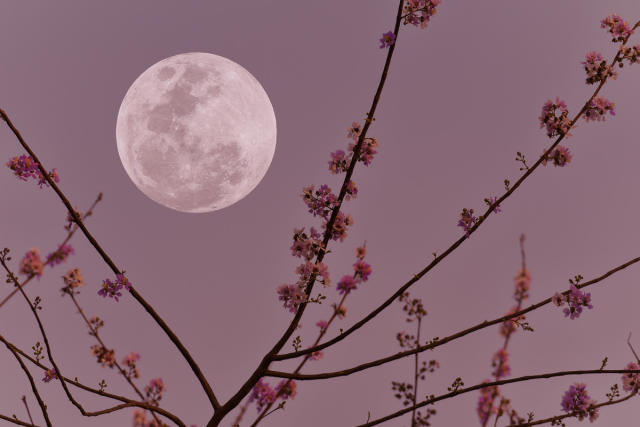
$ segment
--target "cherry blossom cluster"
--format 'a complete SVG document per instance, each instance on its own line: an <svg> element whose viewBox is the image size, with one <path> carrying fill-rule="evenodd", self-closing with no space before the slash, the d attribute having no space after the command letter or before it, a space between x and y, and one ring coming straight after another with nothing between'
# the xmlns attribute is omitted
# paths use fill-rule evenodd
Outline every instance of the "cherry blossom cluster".
<svg viewBox="0 0 640 427"><path fill-rule="evenodd" d="M372 270L370 265L363 260L366 255L366 244L356 249L356 255L357 259L353 266L354 272L352 276L348 275L344 275L337 285L337 290L342 295L348 295L353 290L357 289L357 285L368 280Z"/></svg>
<svg viewBox="0 0 640 427"><path fill-rule="evenodd" d="M623 61L626 60L631 64L640 62L639 57L640 59L640 45L636 45L632 47L628 46L621 46L620 51L619 66L622 67L623 65Z"/></svg>
<svg viewBox="0 0 640 427"><path fill-rule="evenodd" d="M59 248L55 251L47 255L47 259L46 264L50 264L52 266L63 263L69 255L74 253L74 249L68 244L64 244Z"/></svg>
<svg viewBox="0 0 640 427"><path fill-rule="evenodd" d="M555 103L551 98L543 105L541 115L539 116L540 128L546 128L546 133L549 138L553 138L557 136L564 135L571 136L568 132L571 126L571 122L568 116L568 110L565 102L556 97Z"/></svg>
<svg viewBox="0 0 640 427"><path fill-rule="evenodd" d="M463 208L457 226L462 227L465 232L465 236L469 237L471 228L473 227L478 220L478 218L473 215L474 211L473 209L469 209Z"/></svg>
<svg viewBox="0 0 640 427"><path fill-rule="evenodd" d="M297 267L296 272L299 276L298 284L300 287L304 287L312 275L315 275L316 277L323 285L325 287L329 286L330 282L329 272L327 266L321 262L315 263L308 261L304 264L302 264Z"/></svg>
<svg viewBox="0 0 640 427"><path fill-rule="evenodd" d="M549 161L556 167L563 167L570 162L573 156L570 151L567 147L561 145L557 145L541 162L542 165L546 166Z"/></svg>
<svg viewBox="0 0 640 427"><path fill-rule="evenodd" d="M159 401L162 399L162 394L165 390L165 384L161 378L155 378L150 380L149 384L145 387L145 394L148 401L150 404L157 406Z"/></svg>
<svg viewBox="0 0 640 427"><path fill-rule="evenodd" d="M426 28L430 19L436 12L436 7L441 4L442 0L407 0L403 7L403 12L404 24L410 24L422 28Z"/></svg>
<svg viewBox="0 0 640 427"><path fill-rule="evenodd" d="M596 97L590 101L584 114L585 119L587 122L592 121L604 121L606 118L606 114L608 111L611 115L615 115L615 103L612 102L602 97Z"/></svg>
<svg viewBox="0 0 640 427"><path fill-rule="evenodd" d="M15 175L21 180L26 181L30 178L37 179L39 187L42 188L43 185L48 186L48 183L39 168L38 163L30 156L23 155L19 156L16 156L10 159L5 165L14 172ZM59 176L55 168L48 173L48 175L53 181L57 183L59 182Z"/></svg>
<svg viewBox="0 0 640 427"><path fill-rule="evenodd" d="M552 302L557 306L563 306L565 303L569 306L562 310L566 317L570 317L570 319L575 319L579 317L584 307L591 309L593 308L591 301L591 294L582 292L573 283L570 287L570 291L567 295L557 292L552 298Z"/></svg>
<svg viewBox="0 0 640 427"><path fill-rule="evenodd" d="M561 405L563 411L570 413L572 412L576 412L576 417L581 421L588 416L591 423L599 417L598 408L593 407L597 402L587 395L586 386L584 383L574 383L566 392L562 399Z"/></svg>
<svg viewBox="0 0 640 427"><path fill-rule="evenodd" d="M353 217L349 214L343 214L342 212L338 212L331 231L330 239L337 241L343 242L347 235L347 228L353 226L354 222ZM322 227L325 231L329 221L327 220L322 223Z"/></svg>
<svg viewBox="0 0 640 427"><path fill-rule="evenodd" d="M107 367L111 368L115 367L116 362L114 350L111 350L106 348L100 344L92 345L90 349L92 356L96 357L98 363L102 364L102 367Z"/></svg>
<svg viewBox="0 0 640 427"><path fill-rule="evenodd" d="M498 197L494 196L483 199L488 206L489 206L493 205L498 199ZM495 206L493 210L494 213L498 213L502 212L502 210L500 204L499 204Z"/></svg>
<svg viewBox="0 0 640 427"><path fill-rule="evenodd" d="M70 270L63 276L63 280L65 284L69 287L73 288L77 288L85 285L84 278L79 268L75 268Z"/></svg>
<svg viewBox="0 0 640 427"><path fill-rule="evenodd" d="M123 287L130 291L131 284L127 278L122 274L117 274L115 283L108 279L104 279L98 294L104 297L104 298L108 297L113 298L117 303L122 295L120 291Z"/></svg>
<svg viewBox="0 0 640 427"><path fill-rule="evenodd" d="M283 284L277 288L277 292L280 301L283 301L283 307L289 309L289 312L296 313L297 309L299 305L307 301L307 296L304 290L299 285Z"/></svg>
<svg viewBox="0 0 640 427"><path fill-rule="evenodd" d="M365 166L369 166L372 162L374 155L378 153L376 149L380 146L378 140L374 137L368 137L363 140L358 161L363 163ZM349 143L348 149L353 152L357 143L357 139Z"/></svg>
<svg viewBox="0 0 640 427"><path fill-rule="evenodd" d="M270 404L275 402L276 398L281 398L285 400L294 398L296 394L297 384L291 380L282 380L274 389L266 382L260 379L253 388L249 398L249 402L256 401L257 410L259 413L262 409Z"/></svg>
<svg viewBox="0 0 640 427"><path fill-rule="evenodd" d="M290 248L293 256L303 258L309 261L320 254L321 251L324 251L324 247L322 243L322 237L314 227L311 227L309 234L305 234L304 227L299 229L294 229L294 233L293 237L294 243Z"/></svg>
<svg viewBox="0 0 640 427"><path fill-rule="evenodd" d="M525 315L521 315L512 318L509 320L504 321L501 325L499 329L499 335L505 337L513 333L517 330L517 326L520 322L525 320L526 316ZM520 311L517 306L515 306L505 313L505 316L510 316L516 312Z"/></svg>
<svg viewBox="0 0 640 427"><path fill-rule="evenodd" d="M601 54L593 51L586 54L586 59L581 63L583 64L587 75L586 82L588 84L593 84L604 80L610 76L614 81L617 77L618 73L614 70L612 66L608 66L606 61Z"/></svg>
<svg viewBox="0 0 640 427"><path fill-rule="evenodd" d="M622 42L629 36L634 33L629 26L629 23L617 14L613 14L601 20L601 28L605 28L613 37L612 42Z"/></svg>
<svg viewBox="0 0 640 427"><path fill-rule="evenodd" d="M479 397L476 411L482 425L485 425L491 415L497 413L498 408L493 405L494 398L498 393L498 386L488 386L480 389L481 396ZM490 381L486 380L482 383L487 383Z"/></svg>
<svg viewBox="0 0 640 427"><path fill-rule="evenodd" d="M302 199L309 209L309 213L312 213L314 217L318 215L324 219L322 227L325 231L334 208L338 206L338 198L327 185L322 185L319 189L314 191L315 186L311 185L303 188ZM343 241L347 235L347 227L353 225L353 218L348 214L346 215L339 211L334 223L331 236L332 240L338 240ZM352 194L357 194L357 189L352 185Z"/></svg>
<svg viewBox="0 0 640 427"><path fill-rule="evenodd" d="M140 354L132 352L126 356L122 359L122 363L127 369L126 376L129 378L139 378L139 371L136 363L140 360Z"/></svg>
<svg viewBox="0 0 640 427"><path fill-rule="evenodd" d="M622 378L623 386L623 390L630 392L636 390L640 387L640 373L626 373L628 374L623 374ZM634 362L629 362L625 368L627 370L640 370L639 364Z"/></svg>
<svg viewBox="0 0 640 427"><path fill-rule="evenodd" d="M509 358L509 354L505 348L500 348L494 355L492 359L492 365L495 369L492 373L496 380L507 376L510 374L510 367L508 363Z"/></svg>
<svg viewBox="0 0 640 427"><path fill-rule="evenodd" d="M49 369L45 370L45 374L42 380L42 381L47 383L51 381L53 379L57 379L58 377L55 368L51 369Z"/></svg>
<svg viewBox="0 0 640 427"><path fill-rule="evenodd" d="M140 409L135 409L133 416L133 427L162 427L153 419L147 420L147 418L144 410Z"/></svg>
<svg viewBox="0 0 640 427"><path fill-rule="evenodd" d="M327 266L321 262L314 263L310 261L321 252L322 245L321 236L312 226L309 235L304 232L304 228L298 229L294 229L294 242L291 247L292 255L298 257L303 258L307 261L296 268L296 272L299 276L296 284L283 284L277 288L277 293L280 301L283 301L283 306L293 313L297 311L298 306L302 303L307 301L307 296L305 292L306 285L311 276L315 276L326 288L330 283L329 272Z"/></svg>
<svg viewBox="0 0 640 427"><path fill-rule="evenodd" d="M44 265L40 257L40 251L36 248L32 248L26 252L23 258L20 263L19 268L19 272L24 275L30 276L34 275L38 277L38 280L42 276Z"/></svg>
<svg viewBox="0 0 640 427"><path fill-rule="evenodd" d="M519 423L521 419L516 412L510 405L510 400L504 397L498 386L492 386L481 389L481 393L478 402L477 411L481 425L485 426L491 414L508 414L513 423ZM521 325L522 329L530 329L527 323L523 323L525 316L521 315L514 318L504 321L499 328L499 335L504 337L504 345L492 356L492 367L494 368L491 374L497 380L510 375L511 371L509 363L509 355L507 351L507 347L510 337L517 329L517 325ZM518 303L505 314L509 316L521 310L523 302L529 298L529 293L531 286L531 275L523 261L523 265L514 278L514 291L513 298ZM520 244L523 245L525 237L523 234L520 238ZM500 398L499 403L494 406L494 402L496 398ZM489 382L489 380L485 380L484 383Z"/></svg>
<svg viewBox="0 0 640 427"><path fill-rule="evenodd" d="M329 162L329 169L332 174L336 174L347 171L353 157L353 154L362 130L361 124L355 121L348 129L347 136L351 141L348 146L348 154L341 150L330 153L331 159ZM374 137L368 137L363 140L358 160L368 166L372 161L375 154L377 154L376 150L379 146L378 140Z"/></svg>
<svg viewBox="0 0 640 427"><path fill-rule="evenodd" d="M315 185L311 185L303 188L302 199L309 209L309 213L313 214L313 216L320 216L326 220L328 216L330 216L334 208L337 204L338 197L331 191L330 187L326 185L321 185L314 193Z"/></svg>

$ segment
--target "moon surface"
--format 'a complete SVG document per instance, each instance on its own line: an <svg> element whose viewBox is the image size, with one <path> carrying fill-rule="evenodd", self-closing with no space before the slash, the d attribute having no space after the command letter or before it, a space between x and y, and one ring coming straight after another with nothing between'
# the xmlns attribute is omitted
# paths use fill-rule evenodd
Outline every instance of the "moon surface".
<svg viewBox="0 0 640 427"><path fill-rule="evenodd" d="M194 213L215 211L234 204L252 191L266 174L274 155L276 142L276 121L272 105L265 91L257 80L243 67L223 57L207 53L186 53L167 58L151 66L138 77L126 93L119 110L116 127L117 148L124 168L135 185L147 196L156 202L177 211Z"/></svg>

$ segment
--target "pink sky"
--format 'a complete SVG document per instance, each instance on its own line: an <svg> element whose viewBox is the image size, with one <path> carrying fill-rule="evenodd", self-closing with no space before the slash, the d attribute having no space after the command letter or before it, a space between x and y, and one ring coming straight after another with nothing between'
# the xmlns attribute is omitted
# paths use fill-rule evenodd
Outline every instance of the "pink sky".
<svg viewBox="0 0 640 427"><path fill-rule="evenodd" d="M92 2L61 0L54 3L23 1L6 8L0 16L1 105L46 166L59 170L61 190L83 210L103 191L104 199L86 224L102 246L191 351L222 401L233 395L288 325L291 315L277 300L275 287L293 281L299 260L289 255L293 228L321 224L307 213L300 197L302 186L327 184L336 189L341 180L326 169L330 151L347 147L346 128L354 121L364 121L387 54L377 40L393 26L397 3L382 0L221 2L122 1ZM616 49L598 22L613 12L631 21L640 20L640 4L635 0L583 1L489 2L444 0L427 29L402 26L389 76L369 135L380 140L379 154L368 168L359 163L353 178L359 188L358 198L342 206L356 221L344 244L332 242L327 258L334 284L352 268L354 248L366 241L373 276L348 299L348 317L337 326L345 329L367 314L462 235L456 221L463 206L484 212L483 198L502 194L504 178L515 182L521 173L514 154L521 150L531 162L550 144L537 122L543 102L557 96L566 101L572 117L592 93L580 63L592 49L611 59ZM580 122L566 143L575 157L566 168L540 167L471 238L410 289L412 294L421 297L429 314L424 321L424 337L442 336L502 315L512 306L513 277L520 266L518 235L525 233L528 266L532 274L531 303L568 289L568 278L581 273L587 281L639 255L637 229L638 191L640 65L633 65L604 87L600 94L616 103L616 115L601 123ZM138 75L162 58L193 51L216 53L239 63L258 79L270 97L279 124L276 152L266 177L245 199L223 210L207 214L184 214L156 204L135 188L120 163L115 140L116 117L123 96ZM110 392L132 394L122 379L96 363L88 351L93 342L69 298L60 298L61 276L70 268L80 266L88 283L78 298L86 313L104 318L103 338L119 358L132 351L140 353L141 386L154 377L163 377L167 387L162 406L201 427L212 413L187 364L148 315L128 295L118 303L95 295L101 282L112 274L80 233L71 242L77 254L26 288L30 296L43 298L42 316L64 374L94 386L104 377ZM631 267L590 288L594 307L576 320L565 319L558 307L546 306L527 317L535 333L517 333L510 342L512 376L573 369L597 369L606 355L611 369L622 368L633 358L625 342L629 331L640 349L637 267ZM335 380L299 383L296 399L264 421L261 426L353 426L402 408L391 392L391 380L408 381L412 374L412 358ZM4 169L0 245L11 248L17 261L31 246L48 254L64 237L65 209L53 192L18 180ZM439 361L442 368L420 385L419 396L443 393L457 375L469 386L490 377L491 357L502 343L494 326L422 355ZM395 333L408 327L397 301L367 326L303 369L305 373L339 370L397 352ZM619 375L562 378L508 386L503 389L519 412L535 411L536 419L559 414L562 394L575 381L586 382L591 396L601 402ZM130 426L131 409L94 419L84 419L63 395L58 383L41 383L42 373L33 371L55 426ZM20 396L27 394L36 423L43 425L27 381L10 352L1 351L0 413L27 419ZM0 309L0 334L25 350L41 340L31 314L20 297ZM436 426L479 426L475 410L478 392L437 404ZM627 426L637 414L634 401L603 409L594 426ZM305 346L315 338L317 320L329 318L329 303L307 308L300 333ZM0 160L24 153L6 126L2 126ZM111 403L80 392L76 393L88 410L101 410ZM384 425L409 425L408 415ZM257 413L252 405L244 422L252 421ZM338 297L335 287L328 292L330 304Z"/></svg>

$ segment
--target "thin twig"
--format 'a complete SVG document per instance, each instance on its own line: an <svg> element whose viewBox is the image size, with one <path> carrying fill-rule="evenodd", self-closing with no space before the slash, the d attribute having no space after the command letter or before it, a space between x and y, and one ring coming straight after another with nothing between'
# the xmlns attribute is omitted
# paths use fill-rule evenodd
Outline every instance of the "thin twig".
<svg viewBox="0 0 640 427"><path fill-rule="evenodd" d="M29 419L32 424L34 424L29 408L29 407L27 403L26 397L24 394L22 397L22 400L26 409Z"/></svg>
<svg viewBox="0 0 640 427"><path fill-rule="evenodd" d="M31 374L20 357L14 349L5 342L6 347L8 348L17 360L28 379L30 383L33 393L37 400L42 413L46 423L48 427L52 427L51 421L50 421L47 410L47 406L42 399L38 391ZM2 339L1 335L0 339Z"/></svg>

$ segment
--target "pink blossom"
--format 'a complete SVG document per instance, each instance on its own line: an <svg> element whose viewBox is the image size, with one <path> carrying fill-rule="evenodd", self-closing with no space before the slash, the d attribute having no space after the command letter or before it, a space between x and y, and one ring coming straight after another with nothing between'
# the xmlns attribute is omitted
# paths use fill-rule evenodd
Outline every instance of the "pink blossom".
<svg viewBox="0 0 640 427"><path fill-rule="evenodd" d="M529 271L525 267L514 277L515 285L515 293L514 297L517 301L519 299L526 300L529 296L528 291L530 290L531 276Z"/></svg>
<svg viewBox="0 0 640 427"><path fill-rule="evenodd" d="M591 423L598 418L598 408L593 407L597 402L587 395L585 383L574 383L564 395L561 404L562 410L569 413L576 412L577 417L581 421L588 415Z"/></svg>
<svg viewBox="0 0 640 427"><path fill-rule="evenodd" d="M347 184L346 190L346 194L344 199L348 201L352 198L356 199L358 192L358 190L355 184L351 179Z"/></svg>
<svg viewBox="0 0 640 427"><path fill-rule="evenodd" d="M329 163L329 169L332 174L336 174L347 171L350 162L351 156L347 157L345 156L345 152L342 150L337 150L334 152L330 153L331 159L328 163Z"/></svg>
<svg viewBox="0 0 640 427"><path fill-rule="evenodd" d="M415 26L419 26L422 28L426 28L430 19L436 12L436 8L443 0L408 0L403 7L404 24L411 24Z"/></svg>
<svg viewBox="0 0 640 427"><path fill-rule="evenodd" d="M20 157L16 156L10 159L5 165L10 168L19 179L26 181L30 178L37 179L41 189L43 185L48 186L48 183L39 168L37 163L31 156L21 155ZM59 176L55 168L47 174L55 183L59 182Z"/></svg>
<svg viewBox="0 0 640 427"><path fill-rule="evenodd" d="M564 295L558 292L556 292L552 297L551 299L554 305L555 304L557 306L563 306L565 303L566 302L565 297Z"/></svg>
<svg viewBox="0 0 640 427"><path fill-rule="evenodd" d="M344 294L347 295L353 290L357 289L357 286L355 281L353 277L351 276L346 275L342 277L342 279L338 282L337 287L337 289L340 294Z"/></svg>
<svg viewBox="0 0 640 427"><path fill-rule="evenodd" d="M321 351L316 351L314 352L313 352L309 355L308 360L311 361L319 360L323 358L323 352Z"/></svg>
<svg viewBox="0 0 640 427"><path fill-rule="evenodd" d="M630 65L639 62L640 54L640 45L636 45L632 47L628 46L622 46L620 49L620 66L622 66L624 60L627 60Z"/></svg>
<svg viewBox="0 0 640 427"><path fill-rule="evenodd" d="M579 317L584 307L591 309L593 308L591 301L591 294L580 291L573 283L570 287L570 292L565 298L568 304L568 308L563 309L563 313L572 320Z"/></svg>
<svg viewBox="0 0 640 427"><path fill-rule="evenodd" d="M372 161L374 156L378 152L375 150L379 147L379 143L376 138L372 137L373 138L365 138L362 144L358 161L362 162L366 166L370 165ZM357 143L353 142L349 144L348 149L353 152Z"/></svg>
<svg viewBox="0 0 640 427"><path fill-rule="evenodd" d="M131 285L129 280L122 274L117 274L115 283L108 279L103 280L102 287L97 293L105 298L108 297L113 298L117 303L122 295L121 290L123 287L130 291Z"/></svg>
<svg viewBox="0 0 640 427"><path fill-rule="evenodd" d="M325 320L321 320L317 322L316 325L317 326L319 327L321 331L325 331L326 330L328 326L328 322Z"/></svg>
<svg viewBox="0 0 640 427"><path fill-rule="evenodd" d="M250 402L256 401L257 411L260 412L263 408L276 400L276 392L268 383L264 382L261 377L254 386L248 400Z"/></svg>
<svg viewBox="0 0 640 427"><path fill-rule="evenodd" d="M629 26L628 22L623 20L623 18L616 14L612 14L601 20L601 28L606 28L608 33L609 33L613 36L612 42L622 42L634 32Z"/></svg>
<svg viewBox="0 0 640 427"><path fill-rule="evenodd" d="M308 235L304 232L304 228L298 229L294 229L294 237L293 235L294 243L290 248L293 256L304 258L310 260L317 256L323 246L322 244L321 235L312 226L310 230L310 235Z"/></svg>
<svg viewBox="0 0 640 427"><path fill-rule="evenodd" d="M593 121L604 121L606 118L606 112L608 112L612 115L615 115L615 103L612 102L602 97L596 97L591 100L586 109L584 113L584 117L586 122Z"/></svg>
<svg viewBox="0 0 640 427"><path fill-rule="evenodd" d="M19 273L29 276L34 275L38 277L38 280L42 276L44 265L40 257L38 248L32 248L26 252L23 258L20 263L19 268Z"/></svg>
<svg viewBox="0 0 640 427"><path fill-rule="evenodd" d="M314 274L318 277L325 287L329 285L330 281L328 269L326 265L321 262L315 263L308 261L304 264L302 264L297 267L296 272L299 276L298 286L303 286L307 283L313 273Z"/></svg>
<svg viewBox="0 0 640 427"><path fill-rule="evenodd" d="M42 381L47 383L51 381L53 379L57 379L58 377L55 368L54 368L50 370L48 368L45 372L45 375Z"/></svg>
<svg viewBox="0 0 640 427"><path fill-rule="evenodd" d="M141 356L137 353L131 352L121 360L123 365L129 369L127 373L128 377L139 378L139 371L137 367L137 363Z"/></svg>
<svg viewBox="0 0 640 427"><path fill-rule="evenodd" d="M149 384L145 387L145 394L150 403L156 406L161 399L162 399L162 395L165 390L165 384L161 378L155 378L150 380Z"/></svg>
<svg viewBox="0 0 640 427"><path fill-rule="evenodd" d="M492 364L496 369L491 374L498 379L508 376L510 373L510 367L508 363L509 356L507 350L503 348L495 353L492 359Z"/></svg>
<svg viewBox="0 0 640 427"><path fill-rule="evenodd" d="M275 390L279 397L285 400L290 399L288 398L294 399L297 389L297 384L292 380L283 380L276 386Z"/></svg>
<svg viewBox="0 0 640 427"><path fill-rule="evenodd" d="M460 219L457 225L463 228L467 237L469 237L471 229L478 219L472 214L474 213L473 209L469 209L463 208L463 209L460 215Z"/></svg>
<svg viewBox="0 0 640 427"><path fill-rule="evenodd" d="M353 226L354 222L352 216L349 214L344 214L340 211L337 215L336 219L333 225L332 232L330 236L331 240L340 240L342 243L347 236L347 227ZM327 218L322 225L323 229L326 229L328 222Z"/></svg>
<svg viewBox="0 0 640 427"><path fill-rule="evenodd" d="M540 128L546 127L547 136L551 138L562 135L571 136L568 132L571 126L571 122L568 117L568 112L566 103L558 98L555 101L549 100L543 105L541 114L539 118L540 124Z"/></svg>
<svg viewBox="0 0 640 427"><path fill-rule="evenodd" d="M96 357L98 363L100 363L103 367L107 367L111 368L115 367L116 362L114 350L110 350L99 344L94 344L90 350L92 355Z"/></svg>
<svg viewBox="0 0 640 427"><path fill-rule="evenodd" d="M542 165L546 166L548 161L552 161L554 166L563 167L570 162L573 157L568 148L561 145L557 145L554 149L546 158L541 161Z"/></svg>
<svg viewBox="0 0 640 427"><path fill-rule="evenodd" d="M517 327L515 322L519 322L525 320L525 315L521 315L512 318L503 322L500 327L499 332L501 336L505 337L515 332ZM504 316L509 316L519 311L517 306L513 306Z"/></svg>
<svg viewBox="0 0 640 427"><path fill-rule="evenodd" d="M488 386L480 389L480 396L478 400L477 409L477 413L480 419L480 423L484 425L492 413L497 413L497 408L493 406L494 395L498 395L498 386ZM489 382L489 379L482 382L485 383Z"/></svg>
<svg viewBox="0 0 640 427"><path fill-rule="evenodd" d="M312 213L314 217L318 215L326 219L332 213L333 209L337 204L338 197L335 195L327 185L322 185L314 194L314 184L303 188L302 199L309 209L308 213Z"/></svg>
<svg viewBox="0 0 640 427"><path fill-rule="evenodd" d="M355 251L355 255L358 259L362 260L365 258L366 254L366 240L365 242L361 247L357 247Z"/></svg>
<svg viewBox="0 0 640 427"><path fill-rule="evenodd" d="M367 281L370 274L372 270L370 265L362 260L358 260L353 266L355 273L355 278L357 282L363 281Z"/></svg>
<svg viewBox="0 0 640 427"><path fill-rule="evenodd" d="M69 255L74 253L74 249L68 244L64 244L59 248L55 251L47 255L47 259L46 264L50 264L52 266L60 264L66 260Z"/></svg>
<svg viewBox="0 0 640 427"><path fill-rule="evenodd" d="M63 276L63 280L66 286L74 289L85 285L85 281L79 268L75 268L70 270Z"/></svg>
<svg viewBox="0 0 640 427"><path fill-rule="evenodd" d="M630 392L636 389L640 386L640 373L628 373L622 375L623 387L624 391ZM630 361L625 368L627 370L639 370L640 366L636 363Z"/></svg>
<svg viewBox="0 0 640 427"><path fill-rule="evenodd" d="M392 46L395 42L396 38L395 34L391 31L387 31L389 32L383 33L382 37L379 41L381 42L380 48L383 49L383 48Z"/></svg>
<svg viewBox="0 0 640 427"><path fill-rule="evenodd" d="M353 139L351 140L357 141L362 131L362 127L360 123L354 122L350 125L352 126L348 128L348 132L347 137Z"/></svg>
<svg viewBox="0 0 640 427"><path fill-rule="evenodd" d="M586 59L581 63L583 64L587 75L586 82L588 84L593 84L604 80L605 78L610 77L615 80L618 74L613 68L612 66L608 66L602 55L594 51L593 51L586 54Z"/></svg>
<svg viewBox="0 0 640 427"><path fill-rule="evenodd" d="M279 296L279 300L284 302L283 306L291 311L289 312L295 313L299 305L307 300L304 290L297 285L293 285L283 284L277 288L277 292Z"/></svg>

